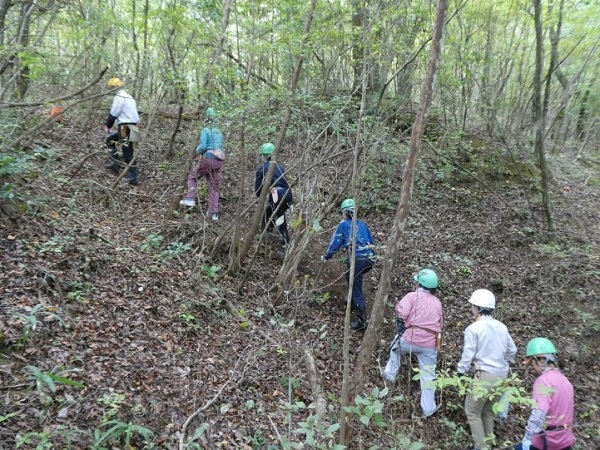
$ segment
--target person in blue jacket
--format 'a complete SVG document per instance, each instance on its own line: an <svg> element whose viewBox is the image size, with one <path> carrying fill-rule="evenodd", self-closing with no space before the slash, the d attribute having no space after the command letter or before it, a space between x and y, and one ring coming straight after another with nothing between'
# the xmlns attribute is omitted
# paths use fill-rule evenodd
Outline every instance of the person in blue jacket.
<svg viewBox="0 0 600 450"><path fill-rule="evenodd" d="M366 307L363 290L363 275L371 270L373 266L373 261L375 254L374 249L374 241L367 225L362 221L357 219L356 223L357 229L356 235L355 264L354 278L352 288L352 299L355 307L358 311L357 321L351 323L351 328L355 330L362 330L366 328L366 322L365 309ZM355 207L355 203L353 199L345 199L341 205L341 210L344 216L344 220L338 225L326 252L321 258L323 262L331 259L336 252L343 248L348 251L347 265L348 269L345 275L349 284L351 261L351 245L353 240L353 236L351 232L352 227L352 223Z"/></svg>
<svg viewBox="0 0 600 450"><path fill-rule="evenodd" d="M286 246L290 241L289 233L285 217L285 213L289 208L293 201L292 191L285 177L285 167L281 164L271 161L275 148L274 144L270 143L266 143L262 145L260 152L264 158L264 162L257 167L255 173L255 183L254 188L256 197L260 196L264 180L269 169L271 163L275 164L268 201L262 221L262 229L268 226L268 229L272 229L274 221L280 236L281 243Z"/></svg>

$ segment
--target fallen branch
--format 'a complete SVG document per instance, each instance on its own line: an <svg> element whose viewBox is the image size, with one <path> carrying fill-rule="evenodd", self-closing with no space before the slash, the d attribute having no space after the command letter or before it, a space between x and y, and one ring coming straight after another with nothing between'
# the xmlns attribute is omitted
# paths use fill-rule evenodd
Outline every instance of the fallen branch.
<svg viewBox="0 0 600 450"><path fill-rule="evenodd" d="M105 154L105 151L96 151L86 155L81 159L75 163L52 174L51 174L50 178L54 178L61 174L69 171L74 168L77 169L70 177L69 180L71 180L79 171L83 166L87 159L95 155L101 154Z"/></svg>
<svg viewBox="0 0 600 450"><path fill-rule="evenodd" d="M215 403L225 388L233 381L236 369L245 351L244 349L241 354L236 363L231 375L228 380L224 383L216 394L207 402L188 417L182 426L182 428L179 440L179 450L184 450L188 446L184 443L186 431L190 423L197 415L206 410Z"/></svg>
<svg viewBox="0 0 600 450"><path fill-rule="evenodd" d="M41 106L47 104L55 103L61 101L73 98L82 93L94 85L97 84L104 75L108 69L108 66L106 66L95 79L82 88L77 91L70 94L53 99L47 100L41 102L19 103L4 104L0 104L0 109L4 109L22 107L28 107Z"/></svg>
<svg viewBox="0 0 600 450"><path fill-rule="evenodd" d="M316 365L313 353L311 349L307 345L303 344L301 347L303 354L305 364L308 374L308 379L311 386L313 398L313 403L315 407L315 412L319 419L325 418L326 408L326 402L323 395L321 377Z"/></svg>
<svg viewBox="0 0 600 450"><path fill-rule="evenodd" d="M196 112L189 112L187 113L182 113L181 118L181 120L198 120L200 115ZM156 115L158 115L164 118L171 119L177 119L178 115L174 113L164 112L157 112Z"/></svg>

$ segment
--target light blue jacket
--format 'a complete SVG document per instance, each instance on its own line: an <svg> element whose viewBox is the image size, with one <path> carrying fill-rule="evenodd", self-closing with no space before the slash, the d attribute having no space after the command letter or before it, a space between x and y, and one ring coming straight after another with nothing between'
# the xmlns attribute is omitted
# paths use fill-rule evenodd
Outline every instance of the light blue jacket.
<svg viewBox="0 0 600 450"><path fill-rule="evenodd" d="M210 150L223 149L223 137L221 132L218 127L213 125L209 125L208 127L203 128L200 137L200 141L198 146L196 150L196 154L203 154L205 158L211 159L215 159L213 154Z"/></svg>

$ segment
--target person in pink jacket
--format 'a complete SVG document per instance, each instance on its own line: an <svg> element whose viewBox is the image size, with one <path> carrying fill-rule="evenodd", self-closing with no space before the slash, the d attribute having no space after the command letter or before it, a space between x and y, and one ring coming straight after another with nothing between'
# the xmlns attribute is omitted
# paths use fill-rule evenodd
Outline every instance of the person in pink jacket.
<svg viewBox="0 0 600 450"><path fill-rule="evenodd" d="M417 289L407 294L395 306L398 330L390 350L390 356L382 375L387 386L393 385L401 365L401 356L406 353L415 354L418 359L420 374L421 396L421 408L424 416L430 416L436 411L437 407L435 403L435 390L433 383L437 361L438 345L441 339L441 333L443 325L443 312L441 303L435 295L435 291L438 286L438 275L432 270L423 268L414 278L417 284Z"/></svg>
<svg viewBox="0 0 600 450"><path fill-rule="evenodd" d="M532 395L534 402L522 442L513 448L517 450L571 450L575 442L575 438L572 431L574 412L574 388L567 378L560 371L556 348L550 340L539 337L528 342L527 347L525 364L531 366L539 376L534 382Z"/></svg>

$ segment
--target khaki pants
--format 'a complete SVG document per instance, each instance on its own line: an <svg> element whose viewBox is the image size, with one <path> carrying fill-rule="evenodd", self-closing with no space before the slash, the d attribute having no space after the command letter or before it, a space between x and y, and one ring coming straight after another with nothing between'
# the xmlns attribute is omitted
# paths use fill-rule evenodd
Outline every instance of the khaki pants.
<svg viewBox="0 0 600 450"><path fill-rule="evenodd" d="M499 400L500 396L496 396L490 400L489 393L495 389L493 385L505 378L500 376L482 371L475 378L473 389L473 393L467 394L464 407L476 449L481 450L490 448L486 443L486 436L491 437L494 432L494 418L493 405Z"/></svg>

